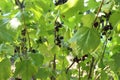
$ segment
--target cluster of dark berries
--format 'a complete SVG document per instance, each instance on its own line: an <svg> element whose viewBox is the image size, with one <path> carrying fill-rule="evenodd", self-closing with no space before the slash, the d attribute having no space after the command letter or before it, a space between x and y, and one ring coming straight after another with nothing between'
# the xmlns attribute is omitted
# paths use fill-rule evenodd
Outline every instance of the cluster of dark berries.
<svg viewBox="0 0 120 80"><path fill-rule="evenodd" d="M36 41L36 43L41 44L47 41L47 39L43 37L40 36Z"/></svg>
<svg viewBox="0 0 120 80"><path fill-rule="evenodd" d="M110 33L111 30L113 30L113 28L111 24L104 26L102 30L102 35L106 35L108 31Z"/></svg>
<svg viewBox="0 0 120 80"><path fill-rule="evenodd" d="M55 0L55 3L53 3L57 6L65 3L69 0L59 0L57 1Z"/></svg>
<svg viewBox="0 0 120 80"><path fill-rule="evenodd" d="M101 33L101 38L103 38L103 36L107 36L107 38L109 36L109 37L108 40L112 40L112 37L110 37L109 34L110 36L112 29L113 31L113 27L109 21L109 20L111 13L112 12L106 13L104 14L106 15L101 15L103 16L99 17L99 21L94 22L94 27L97 28L98 28L98 25ZM101 26L100 27L100 25L101 25Z"/></svg>
<svg viewBox="0 0 120 80"><path fill-rule="evenodd" d="M111 35L110 37L111 32L113 29L113 27L109 21L109 20L111 13L111 12L107 14L104 15L106 16L102 16L106 19L106 21L102 20L100 21L102 24L102 36L107 35L105 36L109 36L108 39L110 42L112 39ZM107 24L104 23L105 21L106 23ZM101 38L102 38L102 37L101 36Z"/></svg>
<svg viewBox="0 0 120 80"><path fill-rule="evenodd" d="M64 38L64 37L59 35L58 33L60 28L64 27L63 26L62 23L61 23L57 21L55 23L55 29L54 27L55 32L55 34L54 32L55 38L54 43L60 47L61 47L61 42Z"/></svg>
<svg viewBox="0 0 120 80"><path fill-rule="evenodd" d="M56 23L55 21L55 31L58 32L61 27L62 29L63 24L62 26L62 23L61 23L57 21Z"/></svg>
<svg viewBox="0 0 120 80"><path fill-rule="evenodd" d="M61 46L61 41L65 38L63 36L57 35L56 34L55 40L55 44L59 46L60 48Z"/></svg>
<svg viewBox="0 0 120 80"><path fill-rule="evenodd" d="M83 56L79 59L78 59L77 55L73 60L73 62L75 62L79 63L79 61L83 61L87 59L88 55L86 54Z"/></svg>

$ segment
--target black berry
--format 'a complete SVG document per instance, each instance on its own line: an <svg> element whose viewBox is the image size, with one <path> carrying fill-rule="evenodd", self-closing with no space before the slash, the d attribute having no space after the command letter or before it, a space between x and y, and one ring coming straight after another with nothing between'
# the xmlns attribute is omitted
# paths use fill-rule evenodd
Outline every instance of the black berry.
<svg viewBox="0 0 120 80"><path fill-rule="evenodd" d="M97 28L98 24L98 22L95 22L94 25L95 28Z"/></svg>

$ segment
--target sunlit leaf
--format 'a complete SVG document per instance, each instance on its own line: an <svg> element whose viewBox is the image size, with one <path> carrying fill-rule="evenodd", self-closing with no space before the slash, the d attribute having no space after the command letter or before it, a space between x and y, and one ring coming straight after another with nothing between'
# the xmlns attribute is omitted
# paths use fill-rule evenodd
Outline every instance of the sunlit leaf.
<svg viewBox="0 0 120 80"><path fill-rule="evenodd" d="M120 18L120 13L118 12L113 13L110 17L110 21L113 26L117 26L117 25L120 20L119 16Z"/></svg>
<svg viewBox="0 0 120 80"><path fill-rule="evenodd" d="M85 15L81 18L83 25L84 26L89 27L93 24L95 16L94 14L88 14L86 15Z"/></svg>
<svg viewBox="0 0 120 80"><path fill-rule="evenodd" d="M99 45L100 41L99 35L97 31L96 30L92 28L82 27L82 29L81 27L79 31L78 29L78 31L70 40L70 42L72 42L76 41L79 47L79 49L83 50L85 52L91 52L97 49Z"/></svg>

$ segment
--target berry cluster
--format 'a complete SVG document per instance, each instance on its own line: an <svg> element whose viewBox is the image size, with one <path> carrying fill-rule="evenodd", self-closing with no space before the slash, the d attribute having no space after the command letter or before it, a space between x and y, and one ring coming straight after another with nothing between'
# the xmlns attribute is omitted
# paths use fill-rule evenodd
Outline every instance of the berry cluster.
<svg viewBox="0 0 120 80"><path fill-rule="evenodd" d="M113 27L109 21L109 20L111 13L110 11L108 14L106 12L104 16L103 14L99 19L99 21L94 22L94 27L97 28L101 29L101 37L102 39L104 35L105 36L109 39L107 40L112 40L112 37L110 37L111 32L113 29ZM101 26L100 27L100 25L101 25ZM98 28L98 26L99 26L99 27Z"/></svg>
<svg viewBox="0 0 120 80"><path fill-rule="evenodd" d="M60 48L61 46L61 42L64 38L62 37L64 36L56 35L55 40L55 44L59 46Z"/></svg>
<svg viewBox="0 0 120 80"><path fill-rule="evenodd" d="M55 5L57 6L65 3L69 0L59 0L57 1L55 0Z"/></svg>
<svg viewBox="0 0 120 80"><path fill-rule="evenodd" d="M45 37L41 37L41 35L36 41L36 43L41 44L48 41L47 40Z"/></svg>
<svg viewBox="0 0 120 80"><path fill-rule="evenodd" d="M60 47L61 47L61 42L64 38L64 37L59 35L58 33L60 28L64 27L63 26L62 23L58 22L57 20L55 23L55 29L54 27L55 33L54 34L55 38L54 43Z"/></svg>
<svg viewBox="0 0 120 80"><path fill-rule="evenodd" d="M88 55L86 54L83 56L79 59L78 59L77 55L73 60L73 62L75 62L79 63L79 61L83 61L87 59Z"/></svg>

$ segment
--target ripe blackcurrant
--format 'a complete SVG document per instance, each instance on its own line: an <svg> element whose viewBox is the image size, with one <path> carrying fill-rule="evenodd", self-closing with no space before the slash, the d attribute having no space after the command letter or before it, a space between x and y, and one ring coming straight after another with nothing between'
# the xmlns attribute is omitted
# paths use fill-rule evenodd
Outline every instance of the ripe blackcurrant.
<svg viewBox="0 0 120 80"><path fill-rule="evenodd" d="M94 25L95 28L97 28L98 24L98 22L95 22Z"/></svg>

